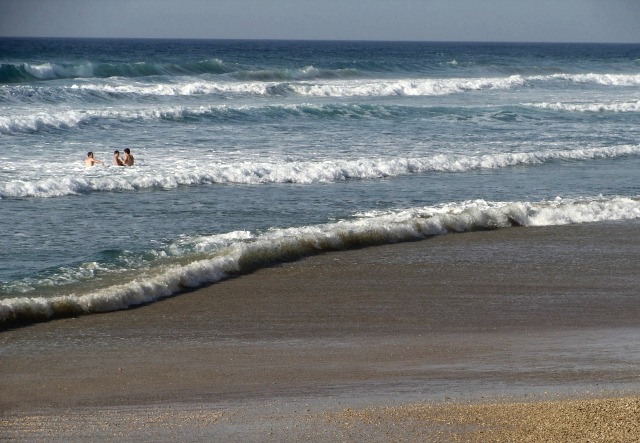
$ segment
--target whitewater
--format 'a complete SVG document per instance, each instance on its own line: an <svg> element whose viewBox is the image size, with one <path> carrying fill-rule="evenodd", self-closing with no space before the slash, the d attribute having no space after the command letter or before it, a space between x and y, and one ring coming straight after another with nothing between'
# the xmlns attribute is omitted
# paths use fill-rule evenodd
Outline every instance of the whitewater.
<svg viewBox="0 0 640 443"><path fill-rule="evenodd" d="M639 165L640 160L640 45L335 42L160 40L0 39L0 325L131 308L277 263L318 253L488 229L516 229L589 223L636 223L640 217ZM129 147L137 160L133 168L112 165L112 152ZM89 150L106 163L87 169L82 162Z"/></svg>

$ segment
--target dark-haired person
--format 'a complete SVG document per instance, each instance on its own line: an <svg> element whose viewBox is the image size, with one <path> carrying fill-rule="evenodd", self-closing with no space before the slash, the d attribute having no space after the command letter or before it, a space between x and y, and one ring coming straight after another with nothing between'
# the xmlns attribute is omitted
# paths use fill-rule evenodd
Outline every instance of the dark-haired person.
<svg viewBox="0 0 640 443"><path fill-rule="evenodd" d="M122 160L125 166L133 166L134 162L134 158L132 154L131 156L130 150L129 148L125 148L124 151L123 159Z"/></svg>
<svg viewBox="0 0 640 443"><path fill-rule="evenodd" d="M105 164L101 161L96 159L95 160L94 155L91 151L87 153L87 157L84 161L85 166L86 166L90 167L95 165L96 164L100 164L104 165Z"/></svg>
<svg viewBox="0 0 640 443"><path fill-rule="evenodd" d="M120 158L120 153L117 149L116 151L115 149L113 157L113 161L114 165L119 166L124 166L125 163L124 163L123 159Z"/></svg>

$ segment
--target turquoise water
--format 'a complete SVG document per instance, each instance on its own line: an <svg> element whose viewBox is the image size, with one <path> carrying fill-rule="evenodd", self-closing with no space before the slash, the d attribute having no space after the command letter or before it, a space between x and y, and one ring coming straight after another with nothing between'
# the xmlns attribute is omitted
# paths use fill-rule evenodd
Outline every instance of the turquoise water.
<svg viewBox="0 0 640 443"><path fill-rule="evenodd" d="M638 172L640 164L640 45L227 41L0 39L0 320L37 319L126 308L220 280L236 272L319 251L418 238L450 232L519 225L544 225L637 219L640 215ZM129 147L137 160L131 169L110 165L112 151ZM85 168L82 161L89 150L108 165Z"/></svg>

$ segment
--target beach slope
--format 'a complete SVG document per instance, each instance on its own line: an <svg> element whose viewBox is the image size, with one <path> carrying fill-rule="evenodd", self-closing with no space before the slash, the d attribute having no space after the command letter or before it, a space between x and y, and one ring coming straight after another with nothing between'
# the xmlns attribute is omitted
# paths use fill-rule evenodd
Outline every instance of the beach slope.
<svg viewBox="0 0 640 443"><path fill-rule="evenodd" d="M0 333L0 437L21 440L108 440L116 438L165 440L218 438L228 441L346 440L353 441L475 441L487 434L490 441L543 440L543 430L549 441L635 441L639 439L640 329L639 223L627 222L532 228L515 228L438 236L421 241L324 254L274 266L137 309L58 320L5 330Z"/></svg>

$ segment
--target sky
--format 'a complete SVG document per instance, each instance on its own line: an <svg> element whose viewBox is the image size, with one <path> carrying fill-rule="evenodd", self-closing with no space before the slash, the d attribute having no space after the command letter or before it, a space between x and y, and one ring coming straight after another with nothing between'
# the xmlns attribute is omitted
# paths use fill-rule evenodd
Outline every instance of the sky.
<svg viewBox="0 0 640 443"><path fill-rule="evenodd" d="M357 40L472 41L538 42L617 42L640 43L640 0L0 0L0 36L77 37L245 39Z"/></svg>

